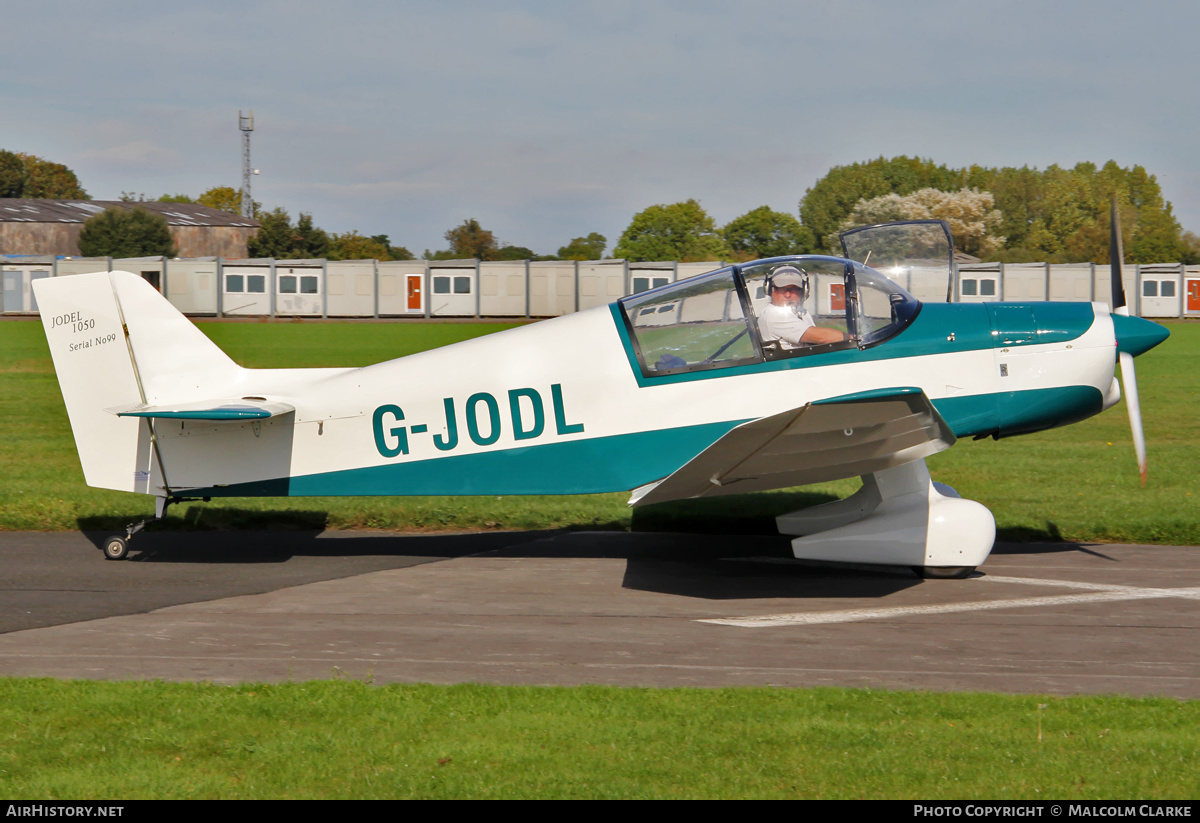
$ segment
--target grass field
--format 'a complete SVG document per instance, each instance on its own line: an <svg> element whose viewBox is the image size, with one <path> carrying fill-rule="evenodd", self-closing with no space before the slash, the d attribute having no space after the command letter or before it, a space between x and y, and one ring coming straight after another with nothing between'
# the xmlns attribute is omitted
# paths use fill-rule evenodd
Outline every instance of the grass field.
<svg viewBox="0 0 1200 823"><path fill-rule="evenodd" d="M762 688L697 690L399 685L375 687L352 681L241 685L65 682L48 680L0 680L0 797L15 799L260 798L667 798L1186 799L1200 797L1200 772L1195 767L1196 730L1200 727L1200 703L1160 699L899 693L828 689L794 690Z"/></svg>
<svg viewBox="0 0 1200 823"><path fill-rule="evenodd" d="M1200 511L1195 473L1200 464L1196 409L1200 396L1200 323L1170 322L1171 339L1137 361L1149 449L1150 482L1140 489L1123 405L1075 426L1002 441L965 441L927 461L936 479L987 505L995 513L1001 539L1104 541L1200 544ZM421 530L583 528L771 532L774 514L851 493L859 483L849 480L791 491L693 503L687 501L630 512L625 493L579 496L440 498L436 497L247 499L188 505L174 511L164 527ZM40 324L35 322L0 321L0 407L5 435L0 441L0 530L115 529L152 511L147 497L85 487ZM199 327L240 363L251 367L362 366L505 328L502 324L454 323L201 323Z"/></svg>

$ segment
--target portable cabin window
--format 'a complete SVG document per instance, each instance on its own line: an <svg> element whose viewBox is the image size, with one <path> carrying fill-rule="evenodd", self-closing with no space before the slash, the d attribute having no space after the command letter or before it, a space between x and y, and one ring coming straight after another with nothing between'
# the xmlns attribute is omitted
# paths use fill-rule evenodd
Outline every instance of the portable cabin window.
<svg viewBox="0 0 1200 823"><path fill-rule="evenodd" d="M632 294L638 294L654 288L659 288L668 285L670 281L669 277L661 276L657 277L639 276L632 277Z"/></svg>
<svg viewBox="0 0 1200 823"><path fill-rule="evenodd" d="M1153 280L1145 280L1143 283L1143 297L1158 297L1158 282Z"/></svg>
<svg viewBox="0 0 1200 823"><path fill-rule="evenodd" d="M458 276L441 275L432 277L434 294L472 294L471 284L473 279L469 276Z"/></svg>
<svg viewBox="0 0 1200 823"><path fill-rule="evenodd" d="M266 275L247 275L247 293L266 294Z"/></svg>
<svg viewBox="0 0 1200 823"><path fill-rule="evenodd" d="M282 294L295 294L297 291L297 277L294 275L282 275L279 279L279 292Z"/></svg>
<svg viewBox="0 0 1200 823"><path fill-rule="evenodd" d="M745 311L733 268L728 268L622 299L620 303L643 374L649 377L692 371L725 368L761 360Z"/></svg>
<svg viewBox="0 0 1200 823"><path fill-rule="evenodd" d="M1174 298L1176 293L1175 287L1176 285L1174 281L1167 280L1161 281L1160 288L1160 296Z"/></svg>
<svg viewBox="0 0 1200 823"><path fill-rule="evenodd" d="M982 278L978 279L972 278L962 278L960 282L960 294L963 296L983 296L987 297L996 295L996 281L991 279Z"/></svg>
<svg viewBox="0 0 1200 823"><path fill-rule="evenodd" d="M317 294L318 290L319 278L314 275L305 275L300 278L300 292L303 294Z"/></svg>
<svg viewBox="0 0 1200 823"><path fill-rule="evenodd" d="M144 270L140 272L141 277L157 290L161 292L161 273L158 271L150 271Z"/></svg>
<svg viewBox="0 0 1200 823"><path fill-rule="evenodd" d="M225 291L228 293L242 293L245 291L243 275L230 274L225 276Z"/></svg>

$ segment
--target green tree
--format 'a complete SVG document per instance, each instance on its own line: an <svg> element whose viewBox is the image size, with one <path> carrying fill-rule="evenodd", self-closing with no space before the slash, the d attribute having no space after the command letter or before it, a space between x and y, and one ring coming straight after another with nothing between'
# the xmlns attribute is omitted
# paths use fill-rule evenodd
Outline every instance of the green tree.
<svg viewBox="0 0 1200 823"><path fill-rule="evenodd" d="M270 212L259 215L260 229L248 242L248 253L253 257L269 257L277 259L306 259L327 257L331 243L327 233L314 226L311 215L302 213L294 226L285 209L277 208Z"/></svg>
<svg viewBox="0 0 1200 823"><path fill-rule="evenodd" d="M444 235L449 244L449 258L477 258L481 260L493 260L498 250L497 243L493 233L482 228L476 219L472 218L466 220L460 225L447 231Z"/></svg>
<svg viewBox="0 0 1200 823"><path fill-rule="evenodd" d="M583 261L602 259L607 240L606 236L593 232L586 237L574 237L569 244L558 249L557 256L562 259Z"/></svg>
<svg viewBox="0 0 1200 823"><path fill-rule="evenodd" d="M226 186L211 188L200 195L195 202L202 205L237 215L241 215L242 190ZM262 204L252 200L252 216L257 217Z"/></svg>
<svg viewBox="0 0 1200 823"><path fill-rule="evenodd" d="M263 213L258 216L260 227L254 235L248 239L247 245L248 253L252 258L266 258L273 257L285 259L291 256L293 228L289 214L282 208L277 208L270 212Z"/></svg>
<svg viewBox="0 0 1200 823"><path fill-rule="evenodd" d="M410 260L414 259L414 255L405 247L392 245L389 236L385 234L371 236L371 239L381 244L387 248L391 260Z"/></svg>
<svg viewBox="0 0 1200 823"><path fill-rule="evenodd" d="M807 192L801 203L801 219L829 248L836 248L836 231L857 204L893 193L902 198L926 187L950 193L965 188L991 193L1001 217L999 225L986 231L989 236L1005 238L1003 248L981 249L981 257L1010 262L1038 261L1059 262L1108 262L1108 207L1115 194L1119 201L1128 262L1154 262L1180 259L1187 249L1181 238L1181 229L1154 176L1138 165L1125 168L1110 160L1102 166L1083 161L1068 169L1053 165L1041 170L1024 167L988 168L975 165L956 170L927 161L901 157L834 168ZM900 201L877 201L872 218L879 218ZM960 247L971 247L957 237Z"/></svg>
<svg viewBox="0 0 1200 823"><path fill-rule="evenodd" d="M139 206L132 209L113 207L88 219L82 226L79 238L80 255L91 257L98 256L126 257L159 256L175 257L177 253L168 224L163 216L154 214Z"/></svg>
<svg viewBox="0 0 1200 823"><path fill-rule="evenodd" d="M983 258L1003 248L1005 238L996 233L1002 221L1002 214L994 208L994 196L990 193L968 188L947 192L931 188L923 188L904 196L893 193L859 202L839 228L843 231L856 226L910 219L942 219L950 225L956 248L967 253Z"/></svg>
<svg viewBox="0 0 1200 823"><path fill-rule="evenodd" d="M0 198L18 198L23 196L27 175L25 165L19 155L9 151L0 149Z"/></svg>
<svg viewBox="0 0 1200 823"><path fill-rule="evenodd" d="M0 150L0 197L44 199L87 200L88 196L79 184L76 174L63 164L54 163L32 155Z"/></svg>
<svg viewBox="0 0 1200 823"><path fill-rule="evenodd" d="M538 259L538 255L530 249L526 247L507 245L503 245L494 253L493 260L531 260Z"/></svg>
<svg viewBox="0 0 1200 823"><path fill-rule="evenodd" d="M319 258L326 257L330 243L328 234L323 230L314 226L311 214L301 213L297 221L294 235L296 239L294 250L295 258Z"/></svg>
<svg viewBox="0 0 1200 823"><path fill-rule="evenodd" d="M17 153L26 168L26 180L22 197L41 199L88 200L88 194L80 185L75 173L65 165L48 161L36 156Z"/></svg>
<svg viewBox="0 0 1200 823"><path fill-rule="evenodd" d="M356 231L352 231L342 234L332 234L329 245L328 260L362 260L373 259L383 261L391 260L390 250L387 244L376 239L363 236Z"/></svg>
<svg viewBox="0 0 1200 823"><path fill-rule="evenodd" d="M805 227L794 217L788 214L774 211L764 205L736 218L725 226L722 233L736 259L743 261L784 255L809 253L815 249L815 239L810 230Z"/></svg>
<svg viewBox="0 0 1200 823"><path fill-rule="evenodd" d="M156 202L169 203L173 203L194 204L196 201L190 196L183 194L176 194L172 195L168 194L164 194L157 198Z"/></svg>
<svg viewBox="0 0 1200 823"><path fill-rule="evenodd" d="M1181 236L1181 241L1184 247L1184 250L1179 260L1187 265L1195 265L1200 264L1200 236L1190 231L1184 231Z"/></svg>
<svg viewBox="0 0 1200 823"><path fill-rule="evenodd" d="M964 173L924 159L901 156L888 159L881 157L867 162L835 167L808 190L799 205L801 221L813 233L814 237L832 251L838 248L837 237L838 228L858 202L891 193L905 195L922 188L953 189L963 185Z"/></svg>
<svg viewBox="0 0 1200 823"><path fill-rule="evenodd" d="M691 200L669 205L654 205L636 214L614 249L615 256L633 261L711 261L731 258L732 253L718 231L713 221L696 200Z"/></svg>

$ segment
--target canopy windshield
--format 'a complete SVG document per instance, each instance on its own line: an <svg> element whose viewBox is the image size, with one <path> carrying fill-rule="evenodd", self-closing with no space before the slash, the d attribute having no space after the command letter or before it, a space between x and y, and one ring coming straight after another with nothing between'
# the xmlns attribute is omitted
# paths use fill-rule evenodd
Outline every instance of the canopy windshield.
<svg viewBox="0 0 1200 823"><path fill-rule="evenodd" d="M900 285L911 294L924 301L945 301L950 299L953 276L953 240L948 224L941 220L917 220L883 224L847 230L839 235L845 257L869 266Z"/></svg>

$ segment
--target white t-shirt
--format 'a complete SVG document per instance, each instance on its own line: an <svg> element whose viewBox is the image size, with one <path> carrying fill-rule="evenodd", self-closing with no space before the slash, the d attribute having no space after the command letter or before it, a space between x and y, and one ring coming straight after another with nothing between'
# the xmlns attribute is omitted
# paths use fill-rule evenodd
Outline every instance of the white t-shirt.
<svg viewBox="0 0 1200 823"><path fill-rule="evenodd" d="M789 306L778 306L771 304L762 309L758 317L758 324L763 342L779 341L783 349L795 349L802 345L801 338L808 329L815 327L815 323L801 307L799 315Z"/></svg>

